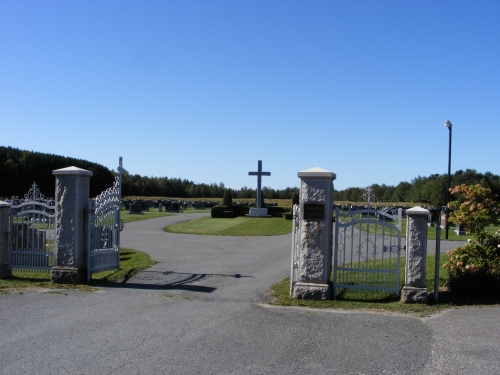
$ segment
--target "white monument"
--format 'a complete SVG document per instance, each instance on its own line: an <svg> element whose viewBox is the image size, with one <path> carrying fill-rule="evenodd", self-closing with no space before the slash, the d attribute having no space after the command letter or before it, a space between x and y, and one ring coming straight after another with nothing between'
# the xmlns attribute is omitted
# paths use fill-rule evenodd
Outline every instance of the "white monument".
<svg viewBox="0 0 500 375"><path fill-rule="evenodd" d="M265 217L270 218L271 216L267 214L267 208L262 208L261 205L262 196L261 185L261 180L262 176L270 176L272 172L262 172L262 162L260 159L258 162L258 172L248 172L249 175L257 176L257 182L258 180L257 189L257 197L256 208L250 208L249 214L245 217Z"/></svg>

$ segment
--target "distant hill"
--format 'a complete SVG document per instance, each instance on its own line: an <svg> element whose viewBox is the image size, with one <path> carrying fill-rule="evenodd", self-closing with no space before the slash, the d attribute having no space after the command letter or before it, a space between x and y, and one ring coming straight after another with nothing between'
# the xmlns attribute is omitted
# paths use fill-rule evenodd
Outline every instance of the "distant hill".
<svg viewBox="0 0 500 375"><path fill-rule="evenodd" d="M90 180L90 196L95 197L104 190L112 186L114 179L113 173L107 168L97 163L94 163L84 160L50 154L17 149L18 148L6 147L0 146L0 197L4 197L21 196L27 193L33 183L36 182L42 194L48 197L53 197L55 192L55 178L52 174L53 170L74 166L91 171L93 175Z"/></svg>

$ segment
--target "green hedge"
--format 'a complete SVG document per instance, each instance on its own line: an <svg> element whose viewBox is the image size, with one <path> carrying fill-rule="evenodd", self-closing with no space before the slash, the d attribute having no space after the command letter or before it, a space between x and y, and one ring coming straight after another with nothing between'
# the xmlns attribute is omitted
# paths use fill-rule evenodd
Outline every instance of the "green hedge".
<svg viewBox="0 0 500 375"><path fill-rule="evenodd" d="M211 212L211 217L214 218L233 218L234 214L232 209L225 206L219 205L212 207Z"/></svg>
<svg viewBox="0 0 500 375"><path fill-rule="evenodd" d="M227 207L222 205L218 205L211 208L211 218L231 218L240 216L244 216L249 213L249 207L243 206L239 206ZM291 207L283 207L278 206L274 207L267 207L268 215L280 218L284 217L291 212Z"/></svg>
<svg viewBox="0 0 500 375"><path fill-rule="evenodd" d="M284 215L287 214L291 212L291 207L285 206L277 206L273 207L267 207L268 213L268 215L270 215L273 217L277 217L281 218L286 216Z"/></svg>
<svg viewBox="0 0 500 375"><path fill-rule="evenodd" d="M249 213L249 207L245 206L232 206L234 217L243 216L244 216Z"/></svg>

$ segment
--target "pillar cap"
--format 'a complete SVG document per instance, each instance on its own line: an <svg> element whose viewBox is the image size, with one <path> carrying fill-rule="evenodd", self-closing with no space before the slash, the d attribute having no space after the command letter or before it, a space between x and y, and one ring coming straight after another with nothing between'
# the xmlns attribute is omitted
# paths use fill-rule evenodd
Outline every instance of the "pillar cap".
<svg viewBox="0 0 500 375"><path fill-rule="evenodd" d="M430 213L430 211L419 206L417 206L410 209L406 210L406 214L409 215L429 215Z"/></svg>
<svg viewBox="0 0 500 375"><path fill-rule="evenodd" d="M297 174L298 178L317 179L329 179L334 180L336 179L336 175L332 172L319 167L315 167L313 168L301 171L300 170Z"/></svg>
<svg viewBox="0 0 500 375"><path fill-rule="evenodd" d="M70 167L64 168L52 171L53 176L76 176L89 177L93 176L93 172L83 169L72 166Z"/></svg>
<svg viewBox="0 0 500 375"><path fill-rule="evenodd" d="M0 200L0 207L10 207L10 203L3 201Z"/></svg>

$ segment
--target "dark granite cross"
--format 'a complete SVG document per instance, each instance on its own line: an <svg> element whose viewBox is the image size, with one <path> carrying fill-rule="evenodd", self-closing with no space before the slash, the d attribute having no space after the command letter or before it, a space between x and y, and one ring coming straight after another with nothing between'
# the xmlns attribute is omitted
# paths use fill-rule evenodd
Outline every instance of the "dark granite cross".
<svg viewBox="0 0 500 375"><path fill-rule="evenodd" d="M249 175L255 176L255 174L258 178L257 195L257 203L256 208L261 208L261 177L264 176L270 176L272 172L263 172L262 169L262 162L260 159L258 162L258 171L256 172L249 172Z"/></svg>

